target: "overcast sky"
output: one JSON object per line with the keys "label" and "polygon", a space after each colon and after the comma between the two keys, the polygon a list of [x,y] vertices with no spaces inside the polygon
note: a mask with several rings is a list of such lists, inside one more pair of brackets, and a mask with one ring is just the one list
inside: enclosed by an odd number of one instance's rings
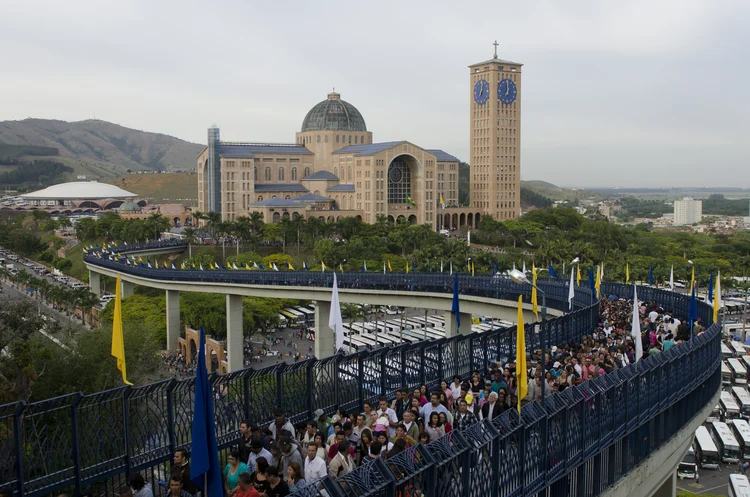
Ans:
{"label": "overcast sky", "polygon": [[0,75],[0,119],[53,118],[71,121],[96,118],[205,144],[207,126],[218,124],[224,140],[292,143],[307,111],[333,88],[360,110],[375,141],[407,140],[426,148],[441,148],[468,162],[470,85],[467,65],[491,58],[495,38],[499,44],[499,57],[523,63],[522,102],[522,177],[573,186],[750,186],[750,101],[748,97],[750,50],[750,2],[745,0],[603,1],[495,1],[363,2],[135,0],[119,1],[0,0],[4,21],[0,36],[3,51]]}

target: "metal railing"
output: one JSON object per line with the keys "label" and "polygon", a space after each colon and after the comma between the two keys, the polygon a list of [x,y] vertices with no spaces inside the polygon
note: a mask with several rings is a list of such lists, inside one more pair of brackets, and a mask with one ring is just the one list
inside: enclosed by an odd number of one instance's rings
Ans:
{"label": "metal railing", "polygon": [[[543,491],[553,495],[595,495],[614,482],[676,432],[706,404],[720,386],[720,329],[717,324],[691,341],[584,384],[525,406],[520,415],[514,410],[460,433],[455,431],[426,446],[417,446],[390,460],[367,465],[338,480],[325,479],[320,483],[329,496],[371,496],[443,495],[532,495]],[[140,471],[152,484],[169,476],[168,464],[176,447],[190,448],[194,380],[185,378],[136,387],[123,387],[88,395],[77,393],[31,404],[22,402],[0,406],[0,480],[12,486],[16,495],[30,497],[92,488],[95,494],[112,495],[125,485],[126,475]],[[214,387],[217,439],[222,451],[238,442],[240,420],[269,423],[274,407],[284,407],[293,422],[306,421],[317,407],[329,412],[342,407],[350,411],[381,395],[392,396],[396,389],[424,384],[431,388],[455,374],[467,377],[474,370],[487,371],[491,364],[514,358],[515,328],[362,352],[210,376]],[[244,271],[184,271],[148,269],[87,256],[87,262],[153,278],[214,278],[283,285],[285,277],[296,277],[294,285],[328,286],[330,274]],[[366,280],[354,273],[341,274],[340,285],[452,292],[452,277],[438,274],[368,275]],[[597,303],[546,322],[549,344],[579,343],[600,320]],[[462,292],[499,298],[528,294],[528,289],[501,278],[460,276]],[[639,290],[641,300],[658,302],[677,313],[686,316],[690,298],[646,287]],[[567,306],[567,283],[548,279],[542,283],[553,306]],[[527,347],[540,349],[538,323],[525,327]],[[629,298],[633,286],[604,284],[604,292]],[[586,305],[592,296],[584,287],[576,291],[577,306]],[[701,303],[698,311],[704,323],[711,323],[711,308]],[[298,495],[318,495],[318,486],[310,486]]]}

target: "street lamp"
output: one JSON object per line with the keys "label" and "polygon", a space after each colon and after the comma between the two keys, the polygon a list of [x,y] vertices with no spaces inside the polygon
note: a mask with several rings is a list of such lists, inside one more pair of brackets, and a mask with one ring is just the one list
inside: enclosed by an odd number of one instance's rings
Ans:
{"label": "street lamp", "polygon": [[518,284],[527,284],[531,286],[541,293],[542,297],[542,320],[540,330],[540,342],[542,346],[542,356],[541,360],[542,370],[542,376],[541,381],[542,385],[541,392],[541,401],[543,402],[545,397],[546,383],[546,366],[545,362],[546,358],[546,329],[545,331],[547,309],[546,304],[546,295],[544,291],[532,283],[523,272],[516,269],[508,271],[508,275],[512,281]]}

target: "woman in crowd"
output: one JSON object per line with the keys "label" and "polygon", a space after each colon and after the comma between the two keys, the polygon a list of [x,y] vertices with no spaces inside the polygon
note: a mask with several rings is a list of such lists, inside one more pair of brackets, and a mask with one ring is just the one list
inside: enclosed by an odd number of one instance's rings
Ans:
{"label": "woman in crowd", "polygon": [[290,492],[294,492],[295,489],[304,487],[306,485],[300,464],[296,462],[290,462],[287,469],[287,474],[285,480],[289,488]]}
{"label": "woman in crowd", "polygon": [[249,473],[249,469],[247,465],[240,460],[240,455],[239,450],[232,450],[228,457],[228,463],[224,469],[224,487],[226,495],[234,495],[238,488],[238,481],[239,475],[246,472]]}
{"label": "woman in crowd", "polygon": [[441,412],[440,414],[439,412],[439,418],[440,422],[444,428],[445,433],[450,433],[453,429],[451,424],[448,422],[447,417],[445,413]]}
{"label": "woman in crowd", "polygon": [[430,414],[429,421],[425,427],[424,432],[428,434],[430,441],[434,441],[436,440],[445,434],[445,430],[440,421],[440,417],[438,413],[434,411]]}

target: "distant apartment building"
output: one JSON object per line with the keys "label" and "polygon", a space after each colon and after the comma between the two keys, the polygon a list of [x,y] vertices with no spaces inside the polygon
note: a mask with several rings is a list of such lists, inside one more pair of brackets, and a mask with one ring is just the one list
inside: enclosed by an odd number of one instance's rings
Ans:
{"label": "distant apartment building", "polygon": [[697,200],[688,197],[674,202],[674,226],[689,225],[701,222],[702,218],[702,200]]}

